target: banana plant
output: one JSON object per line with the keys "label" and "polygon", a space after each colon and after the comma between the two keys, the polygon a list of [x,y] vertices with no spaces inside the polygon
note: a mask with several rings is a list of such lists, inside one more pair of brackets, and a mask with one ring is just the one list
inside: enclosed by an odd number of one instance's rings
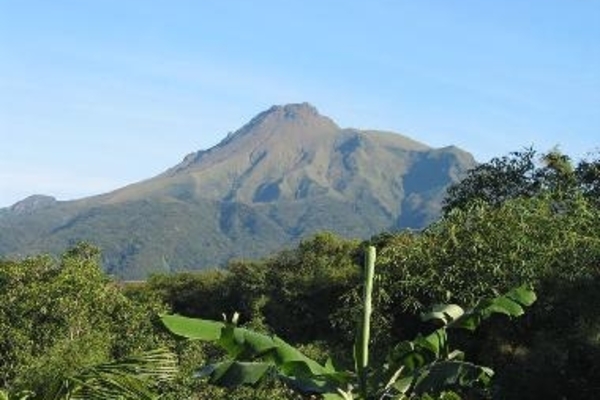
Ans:
{"label": "banana plant", "polygon": [[375,247],[368,247],[365,254],[363,294],[363,312],[358,324],[354,352],[355,366],[354,371],[340,371],[335,369],[330,359],[323,365],[312,359],[278,337],[259,333],[237,326],[237,314],[229,321],[215,321],[191,318],[177,315],[162,315],[162,322],[175,335],[192,340],[212,341],[225,350],[228,356],[227,360],[206,365],[196,373],[199,378],[208,378],[211,383],[229,387],[246,384],[253,385],[269,376],[276,376],[300,393],[320,395],[325,400],[380,399],[408,399],[425,394],[438,394],[448,387],[469,387],[475,385],[487,385],[493,375],[492,369],[465,361],[463,352],[449,348],[448,331],[455,329],[475,330],[481,322],[494,314],[503,314],[513,318],[522,315],[525,307],[530,306],[536,299],[535,292],[525,287],[520,287],[494,299],[480,301],[473,309],[465,310],[457,305],[440,305],[421,317],[425,320],[435,321],[439,326],[433,332],[410,341],[401,342],[391,349],[383,365],[373,367],[369,360],[370,324],[375,257]]}
{"label": "banana plant", "polygon": [[388,397],[398,399],[408,399],[412,396],[420,396],[426,393],[439,393],[446,387],[470,387],[476,385],[487,387],[494,373],[490,368],[474,364],[464,360],[464,352],[449,347],[448,332],[454,329],[473,331],[486,319],[495,314],[503,314],[509,317],[517,317],[524,314],[524,308],[533,304],[536,299],[535,293],[525,286],[516,288],[497,298],[482,300],[472,309],[466,310],[455,304],[435,306],[432,311],[422,315],[423,320],[436,322],[441,326],[427,335],[420,335],[414,340],[401,342],[389,352],[386,362],[380,370],[390,378],[384,387],[380,388],[381,398]]}

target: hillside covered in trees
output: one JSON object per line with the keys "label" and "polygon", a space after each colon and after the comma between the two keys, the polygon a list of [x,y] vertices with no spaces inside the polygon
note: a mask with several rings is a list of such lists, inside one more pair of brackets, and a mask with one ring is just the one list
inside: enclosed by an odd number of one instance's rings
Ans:
{"label": "hillside covered in trees", "polygon": [[383,362],[398,342],[435,332],[436,326],[422,320],[421,314],[441,303],[473,307],[518,287],[531,286],[538,299],[519,319],[496,315],[482,322],[478,330],[449,336],[453,348],[461,348],[467,361],[490,367],[495,372],[489,381],[478,379],[444,382],[446,389],[394,398],[449,399],[591,399],[600,393],[600,246],[600,158],[574,162],[556,150],[543,155],[527,150],[492,160],[473,169],[463,181],[448,190],[442,217],[422,231],[384,232],[364,241],[350,240],[325,232],[302,241],[298,246],[259,260],[230,262],[225,268],[193,273],[155,274],[145,282],[126,284],[113,281],[102,272],[99,251],[91,244],[78,244],[59,258],[42,255],[19,260],[0,260],[0,398],[17,399],[121,398],[130,399],[280,399],[315,398],[314,394],[295,392],[274,373],[251,386],[221,387],[193,376],[207,364],[225,359],[223,350],[209,342],[184,340],[171,334],[158,317],[167,313],[219,321],[239,313],[239,326],[281,338],[324,365],[330,357],[338,362],[337,369],[352,370],[356,323],[362,308],[361,264],[366,245],[377,248],[371,322],[371,359]]}
{"label": "hillside covered in trees", "polygon": [[79,241],[91,242],[102,248],[102,262],[106,271],[122,279],[144,279],[152,273],[189,271],[221,266],[236,258],[253,259],[263,257],[285,247],[293,247],[302,239],[324,230],[335,232],[341,236],[364,239],[385,230],[407,228],[422,228],[440,216],[440,206],[448,186],[460,180],[476,162],[470,153],[453,146],[434,148],[398,133],[342,128],[307,103],[272,106],[213,147],[188,154],[181,162],[159,175],[101,195],[70,201],[59,201],[47,196],[33,196],[0,211],[0,255],[58,254]]}

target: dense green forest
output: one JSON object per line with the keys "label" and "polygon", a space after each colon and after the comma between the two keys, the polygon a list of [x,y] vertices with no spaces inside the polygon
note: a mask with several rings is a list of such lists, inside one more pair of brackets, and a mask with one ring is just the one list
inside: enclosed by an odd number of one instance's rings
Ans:
{"label": "dense green forest", "polygon": [[600,392],[600,224],[600,158],[575,162],[556,150],[542,155],[526,149],[478,166],[460,183],[449,189],[442,218],[422,231],[384,232],[364,242],[322,233],[302,241],[298,247],[281,251],[265,259],[231,261],[226,268],[200,272],[153,276],[145,282],[117,282],[102,272],[99,249],[84,242],[68,250],[59,258],[44,255],[18,260],[0,260],[0,399],[62,399],[97,398],[150,399],[280,399],[318,398],[315,394],[297,392],[273,373],[253,385],[223,387],[194,376],[206,365],[227,358],[222,346],[174,335],[163,324],[160,315],[173,314],[219,321],[239,313],[238,325],[258,334],[281,338],[323,365],[331,357],[339,370],[354,370],[353,351],[357,324],[363,305],[363,256],[368,245],[377,249],[372,299],[370,358],[382,362],[398,342],[424,337],[440,327],[420,317],[437,304],[457,304],[467,309],[524,285],[533,288],[538,298],[521,317],[493,316],[481,322],[476,332],[459,331],[448,337],[453,348],[461,349],[469,362],[492,368],[491,380],[450,381],[445,389],[394,398],[493,399],[592,399]]}

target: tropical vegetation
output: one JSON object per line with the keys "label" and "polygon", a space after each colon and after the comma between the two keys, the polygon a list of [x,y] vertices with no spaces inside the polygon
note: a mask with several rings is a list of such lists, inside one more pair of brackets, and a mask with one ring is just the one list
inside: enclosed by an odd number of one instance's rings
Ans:
{"label": "tropical vegetation", "polygon": [[[46,255],[0,261],[0,399],[88,398],[237,399],[294,399],[309,396],[367,396],[393,394],[415,398],[474,399],[591,399],[600,391],[600,262],[600,158],[575,162],[556,150],[542,155],[528,149],[477,166],[462,182],[449,190],[442,217],[422,231],[384,232],[366,241],[350,240],[324,232],[303,240],[299,245],[259,260],[233,260],[225,267],[202,272],[154,275],[144,282],[119,282],[103,273],[98,249],[88,244],[76,244],[59,258]],[[359,366],[360,352],[354,350],[358,322],[366,304],[362,257],[372,245],[376,250],[368,334],[368,364]],[[441,361],[466,374],[460,379],[448,379],[431,391],[426,376],[436,376]],[[528,311],[515,320],[499,314],[478,320],[476,332],[456,328],[470,315],[486,315],[504,309],[508,315],[520,314],[509,300]],[[257,364],[258,373],[238,384],[246,363]],[[208,333],[202,342],[185,338]],[[532,304],[532,288],[538,300]]]}

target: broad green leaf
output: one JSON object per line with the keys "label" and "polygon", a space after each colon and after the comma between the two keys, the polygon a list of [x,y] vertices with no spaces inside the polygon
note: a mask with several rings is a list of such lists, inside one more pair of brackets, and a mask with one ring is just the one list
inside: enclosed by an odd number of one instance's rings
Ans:
{"label": "broad green leaf", "polygon": [[251,385],[255,384],[266,375],[268,371],[273,367],[273,363],[263,362],[253,362],[229,361],[214,364],[214,365],[210,374],[210,382],[221,386],[232,387],[247,384]]}
{"label": "broad green leaf", "polygon": [[388,357],[388,362],[392,370],[398,370],[401,366],[405,368],[405,373],[409,375],[413,371],[421,367],[435,358],[431,351],[428,349],[408,341],[400,342]]}
{"label": "broad green leaf", "polygon": [[524,312],[523,306],[528,306],[534,303],[536,299],[535,292],[524,286],[512,290],[501,296],[494,299],[481,301],[474,309],[468,311],[462,316],[448,325],[449,328],[460,328],[470,330],[475,330],[482,321],[494,314],[503,314],[513,318],[522,315]]}
{"label": "broad green leaf", "polygon": [[280,375],[280,378],[289,386],[301,393],[317,393],[321,394],[330,393],[336,393],[338,386],[330,381],[325,377],[311,376],[301,377],[284,375]]}
{"label": "broad green leaf", "polygon": [[[296,366],[291,370],[284,370],[285,374],[292,375],[298,372],[303,373],[306,367],[312,374],[319,375],[323,375],[328,373],[328,369],[306,356],[297,349],[276,336],[271,336],[251,331],[244,328],[235,328],[231,325],[222,330],[223,334],[218,344],[225,348],[230,354],[240,360],[247,360],[259,358],[263,360],[271,361],[282,369],[285,365],[288,369]],[[298,366],[303,364],[303,368]]]}
{"label": "broad green leaf", "polygon": [[221,331],[225,326],[225,324],[221,322],[184,317],[179,315],[162,315],[161,319],[164,325],[173,333],[179,336],[194,340],[217,341],[221,336]]}
{"label": "broad green leaf", "polygon": [[336,372],[336,369],[331,358],[329,357],[328,357],[325,364],[325,368],[328,373],[332,373]]}
{"label": "broad green leaf", "polygon": [[334,389],[334,382],[348,380],[334,370],[332,364],[324,366],[306,356],[297,349],[276,336],[272,336],[237,327],[233,324],[175,316],[163,316],[162,320],[167,328],[177,335],[189,338],[214,341],[228,353],[234,360],[208,366],[199,372],[197,376],[210,376],[212,382],[221,385],[234,386],[238,384],[254,383],[262,378],[268,369],[267,366],[276,367],[281,375],[300,388],[310,388],[311,391],[323,393]]}
{"label": "broad green leaf", "polygon": [[509,298],[516,302],[525,306],[531,306],[535,302],[537,298],[535,292],[525,286],[521,286],[514,289],[505,294],[505,297]]}
{"label": "broad green leaf", "polygon": [[405,393],[408,389],[412,381],[412,377],[402,377],[405,368],[406,367],[402,366],[397,369],[389,379],[383,389],[383,393],[389,393],[390,389],[394,388],[401,393]]}
{"label": "broad green leaf", "polygon": [[241,360],[247,360],[256,358],[265,355],[270,351],[275,349],[277,346],[274,342],[272,337],[245,329],[236,327],[232,324],[226,324],[221,331],[221,336],[218,341],[218,345],[225,349],[231,357]]}
{"label": "broad green leaf", "polygon": [[305,362],[313,374],[324,375],[329,373],[328,369],[317,362],[311,359],[292,346],[287,343],[278,337],[273,337],[273,342],[278,345],[274,351],[275,361],[279,364],[289,363],[293,361],[298,361]]}
{"label": "broad green leaf", "polygon": [[522,306],[518,303],[506,297],[501,297],[492,302],[484,311],[487,314],[491,314],[495,313],[500,314],[504,314],[511,317],[515,317],[520,316],[524,314],[524,310]]}
{"label": "broad green leaf", "polygon": [[418,345],[429,350],[431,352],[438,358],[440,354],[446,347],[447,343],[447,333],[445,328],[441,328],[436,330],[430,334],[424,337],[420,337],[413,342]]}
{"label": "broad green leaf", "polygon": [[388,357],[388,361],[390,369],[397,370],[403,368],[403,375],[410,375],[417,370],[441,357],[441,354],[446,352],[447,342],[447,335],[446,328],[441,328],[424,337],[419,335],[414,341],[406,341],[399,343]]}
{"label": "broad green leaf", "polygon": [[448,328],[456,328],[465,329],[471,331],[477,330],[477,328],[485,318],[482,313],[474,313],[471,311],[465,313],[462,317],[452,323]]}
{"label": "broad green leaf", "polygon": [[450,304],[444,305],[435,305],[431,312],[425,313],[421,316],[423,321],[436,320],[442,321],[445,325],[459,318],[464,314],[464,310],[459,306],[454,304]]}
{"label": "broad green leaf", "polygon": [[494,375],[491,369],[470,363],[461,361],[443,361],[434,364],[429,368],[424,371],[417,381],[414,387],[415,394],[432,393],[438,393],[447,387],[454,385],[459,385],[464,387],[468,387],[476,384],[488,385],[490,378]]}
{"label": "broad green leaf", "polygon": [[411,386],[413,381],[413,376],[407,376],[409,377],[404,377],[400,379],[398,379],[394,382],[393,386],[398,392],[403,394],[407,393]]}
{"label": "broad green leaf", "polygon": [[394,383],[393,387],[397,392],[406,394],[413,393],[420,394],[431,391],[436,392],[450,385],[469,386],[475,383],[486,384],[494,372],[490,369],[462,361],[465,355],[459,350],[449,351],[447,332],[448,328],[476,329],[482,321],[494,314],[503,314],[513,317],[523,314],[523,307],[532,304],[535,300],[535,294],[524,286],[513,290],[504,295],[494,299],[481,301],[476,307],[465,312],[460,307],[453,305],[445,305],[436,306],[433,311],[422,316],[426,320],[441,320],[445,325],[426,336],[419,336],[412,341],[399,343],[390,354],[387,359],[389,370],[400,370],[402,374],[394,375],[390,381]]}

